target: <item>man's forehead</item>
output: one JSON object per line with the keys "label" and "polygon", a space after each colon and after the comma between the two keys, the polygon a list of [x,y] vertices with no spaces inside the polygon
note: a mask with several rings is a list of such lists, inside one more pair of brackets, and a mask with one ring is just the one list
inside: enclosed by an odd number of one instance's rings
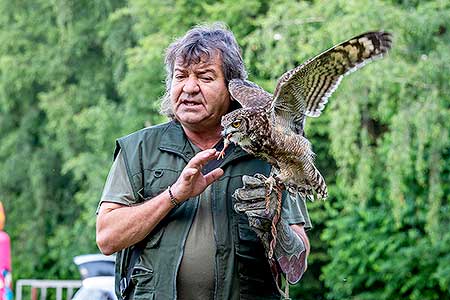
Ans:
{"label": "man's forehead", "polygon": [[177,58],[175,61],[175,68],[178,69],[184,70],[184,69],[188,70],[190,69],[194,70],[201,69],[216,69],[221,70],[222,62],[220,55],[216,54],[211,56],[203,55],[199,57],[195,58],[188,59],[181,57]]}

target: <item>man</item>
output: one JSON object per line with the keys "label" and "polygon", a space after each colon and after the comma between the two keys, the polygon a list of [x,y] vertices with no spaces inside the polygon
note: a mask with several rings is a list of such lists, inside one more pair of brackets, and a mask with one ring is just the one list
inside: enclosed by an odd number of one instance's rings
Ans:
{"label": "man", "polygon": [[[261,242],[258,237],[268,234],[256,228],[250,228],[245,203],[240,214],[233,210],[234,205],[246,200],[242,182],[243,175],[268,174],[271,169],[269,165],[250,156],[238,147],[230,147],[222,161],[217,161],[219,145],[222,139],[220,121],[222,116],[236,107],[237,102],[230,99],[227,84],[233,78],[245,79],[247,75],[242,60],[239,47],[232,33],[221,26],[216,25],[212,27],[195,27],[169,47],[166,54],[167,77],[166,82],[166,95],[162,102],[162,112],[172,118],[170,122],[141,130],[118,140],[114,163],[109,174],[99,206],[97,221],[97,243],[101,251],[107,255],[117,252],[116,270],[131,277],[120,292],[128,299],[278,299],[279,295]],[[294,240],[296,256],[302,258],[302,266],[306,264],[305,254],[309,247],[304,227],[309,225],[306,209],[300,209],[296,202],[288,200],[284,202],[283,222],[291,224],[287,234],[290,240]],[[138,257],[129,272],[122,272],[132,260],[133,254]]]}

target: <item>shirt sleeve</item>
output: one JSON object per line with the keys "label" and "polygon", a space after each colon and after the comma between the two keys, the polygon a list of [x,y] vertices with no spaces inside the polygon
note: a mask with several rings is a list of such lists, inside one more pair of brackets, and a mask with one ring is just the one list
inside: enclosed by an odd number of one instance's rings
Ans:
{"label": "shirt sleeve", "polygon": [[305,199],[297,193],[294,195],[288,193],[288,195],[283,202],[282,214],[282,218],[286,220],[290,225],[295,224],[303,224],[305,229],[308,230],[312,228],[312,226],[307,208]]}
{"label": "shirt sleeve", "polygon": [[110,202],[129,206],[134,203],[135,203],[135,199],[129,178],[127,174],[123,155],[121,151],[119,151],[113,164],[108,175],[98,207],[104,202]]}

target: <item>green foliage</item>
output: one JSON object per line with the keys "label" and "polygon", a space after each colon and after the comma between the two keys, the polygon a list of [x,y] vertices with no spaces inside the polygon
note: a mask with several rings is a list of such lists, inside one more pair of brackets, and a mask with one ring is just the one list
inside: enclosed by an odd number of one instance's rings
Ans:
{"label": "green foliage", "polygon": [[450,138],[449,134],[450,104],[450,5],[445,1],[325,1],[251,0],[243,2],[229,1],[145,1],[141,0],[59,1],[0,1],[0,196],[7,213],[6,229],[12,238],[14,278],[74,278],[77,273],[72,262],[72,256],[95,251],[95,211],[111,161],[115,138],[164,119],[158,114],[158,100],[164,92],[164,50],[171,41],[195,24],[223,21],[232,29],[241,45],[251,79],[271,92],[284,72],[337,43],[365,31],[383,29],[394,33],[394,47],[386,58],[371,64],[344,79],[320,118],[307,120],[307,133],[317,154],[317,163],[329,186],[330,200],[309,204],[314,229],[310,233],[312,252],[306,277],[290,291],[294,299],[444,299],[450,297],[450,235],[447,230],[450,225]]}
{"label": "green foliage", "polygon": [[[8,213],[8,223],[6,228],[12,237],[14,276],[22,278],[73,278],[77,274],[71,258],[81,253],[96,251],[95,240],[95,209],[111,158],[111,146],[117,133],[122,134],[126,132],[119,113],[122,100],[118,93],[117,85],[122,76],[117,70],[121,60],[125,62],[125,53],[114,53],[110,50],[112,43],[110,36],[122,36],[124,41],[129,39],[128,33],[110,20],[109,15],[124,4],[114,1],[59,2],[53,5],[45,1],[23,2],[19,5],[12,5],[7,1],[1,1],[2,9],[0,39],[0,85],[1,103],[0,116],[2,145],[0,151],[0,196]],[[104,28],[108,28],[109,33],[105,35]]]}

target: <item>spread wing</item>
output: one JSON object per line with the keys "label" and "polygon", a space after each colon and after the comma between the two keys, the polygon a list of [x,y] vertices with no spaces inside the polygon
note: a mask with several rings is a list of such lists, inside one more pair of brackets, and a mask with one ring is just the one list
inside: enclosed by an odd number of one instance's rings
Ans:
{"label": "spread wing", "polygon": [[240,103],[242,107],[252,107],[265,106],[272,102],[273,96],[260,87],[254,83],[246,80],[236,79],[231,79],[228,86],[231,96]]}
{"label": "spread wing", "polygon": [[300,135],[303,132],[305,116],[318,117],[324,108],[330,96],[335,90],[344,76],[360,68],[370,61],[383,55],[391,48],[391,34],[386,32],[367,32],[342,43],[334,47],[307,61],[301,65],[287,72],[279,79],[274,94],[274,101],[272,105],[272,110],[276,117],[292,130]]}

